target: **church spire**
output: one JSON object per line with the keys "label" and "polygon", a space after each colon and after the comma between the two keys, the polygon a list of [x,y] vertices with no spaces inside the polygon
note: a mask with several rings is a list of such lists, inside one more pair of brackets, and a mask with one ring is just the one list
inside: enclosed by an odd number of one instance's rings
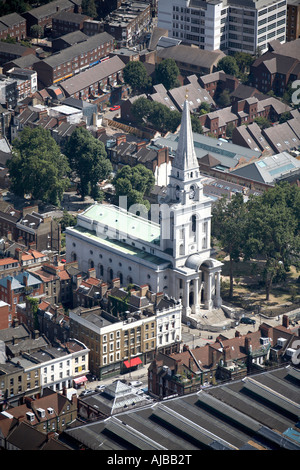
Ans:
{"label": "church spire", "polygon": [[178,144],[175,157],[172,166],[175,169],[180,170],[186,172],[186,171],[197,170],[199,169],[199,167],[194,147],[191,120],[189,107],[188,96],[186,95],[184,103],[181,121]]}

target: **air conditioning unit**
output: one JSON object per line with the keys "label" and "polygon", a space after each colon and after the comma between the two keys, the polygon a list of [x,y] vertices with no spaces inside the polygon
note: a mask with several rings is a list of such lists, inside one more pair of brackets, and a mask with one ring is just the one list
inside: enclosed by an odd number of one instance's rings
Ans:
{"label": "air conditioning unit", "polygon": [[296,351],[295,349],[291,348],[287,348],[285,354],[290,357],[292,357]]}
{"label": "air conditioning unit", "polygon": [[278,338],[277,343],[278,346],[283,347],[287,340],[286,339],[281,337],[282,338]]}

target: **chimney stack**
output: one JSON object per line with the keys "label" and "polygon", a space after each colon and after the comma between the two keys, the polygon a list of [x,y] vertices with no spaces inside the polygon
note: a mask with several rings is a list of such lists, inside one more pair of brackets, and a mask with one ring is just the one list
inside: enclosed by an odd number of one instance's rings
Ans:
{"label": "chimney stack", "polygon": [[283,315],[282,320],[282,326],[287,327],[285,328],[289,328],[289,317],[287,315]]}
{"label": "chimney stack", "polygon": [[88,271],[88,278],[96,278],[96,269],[94,268],[90,268]]}
{"label": "chimney stack", "polygon": [[245,340],[245,346],[246,352],[247,354],[251,352],[252,352],[251,338],[250,337],[246,337]]}

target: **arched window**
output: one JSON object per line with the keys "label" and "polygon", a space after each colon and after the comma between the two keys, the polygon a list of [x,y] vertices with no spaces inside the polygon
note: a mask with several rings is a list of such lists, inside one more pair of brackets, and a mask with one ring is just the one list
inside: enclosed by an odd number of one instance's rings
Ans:
{"label": "arched window", "polygon": [[196,231],[196,215],[193,215],[191,218],[191,229],[194,234]]}
{"label": "arched window", "polygon": [[112,281],[110,280],[112,280],[114,276],[113,275],[113,270],[110,268],[108,268],[108,280]]}
{"label": "arched window", "polygon": [[103,265],[99,264],[99,270],[100,276],[103,276],[104,268],[103,270]]}

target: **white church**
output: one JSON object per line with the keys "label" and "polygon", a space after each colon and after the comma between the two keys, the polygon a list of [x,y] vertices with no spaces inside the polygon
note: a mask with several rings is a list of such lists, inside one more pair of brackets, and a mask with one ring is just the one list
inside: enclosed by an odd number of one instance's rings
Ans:
{"label": "white church", "polygon": [[149,214],[143,207],[132,207],[127,210],[126,200],[120,200],[119,206],[104,204],[94,204],[77,217],[77,226],[66,228],[66,252],[67,262],[78,261],[79,269],[85,272],[95,267],[97,276],[107,282],[119,277],[122,286],[126,287],[130,282],[139,285],[147,285],[153,293],[163,292],[171,298],[181,299],[183,320],[198,314],[203,310],[210,310],[220,307],[222,302],[220,295],[220,279],[222,263],[212,258],[210,242],[211,236],[211,208],[212,200],[204,195],[199,168],[194,148],[189,107],[186,97],[183,110],[177,150],[173,162],[165,194],[158,204],[152,206]]}

